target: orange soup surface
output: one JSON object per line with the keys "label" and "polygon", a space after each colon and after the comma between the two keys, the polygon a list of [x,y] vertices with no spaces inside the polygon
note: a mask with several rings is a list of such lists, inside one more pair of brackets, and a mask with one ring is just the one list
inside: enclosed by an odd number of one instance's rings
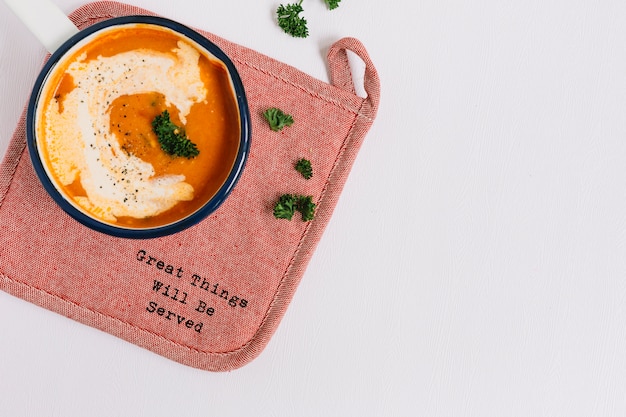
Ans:
{"label": "orange soup surface", "polygon": [[[108,30],[91,39],[56,66],[49,77],[38,110],[38,146],[47,171],[61,192],[76,206],[93,217],[118,226],[130,228],[145,228],[165,225],[185,217],[198,209],[214,195],[228,177],[239,149],[240,127],[239,113],[228,71],[224,64],[195,43],[171,30],[148,24],[135,24]],[[195,157],[170,155],[163,150],[153,129],[153,121],[167,109],[172,121],[200,151]]]}

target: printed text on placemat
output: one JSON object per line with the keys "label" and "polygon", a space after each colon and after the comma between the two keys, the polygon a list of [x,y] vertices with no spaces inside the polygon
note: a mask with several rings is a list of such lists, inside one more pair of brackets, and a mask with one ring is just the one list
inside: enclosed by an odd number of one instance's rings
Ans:
{"label": "printed text on placemat", "polygon": [[136,254],[136,260],[155,272],[151,287],[151,293],[155,296],[148,301],[145,310],[148,313],[179,326],[201,333],[205,322],[216,314],[220,306],[231,308],[245,309],[250,303],[247,299],[225,287],[220,283],[196,273],[189,273],[180,266],[170,264],[150,254],[145,249],[140,249]]}

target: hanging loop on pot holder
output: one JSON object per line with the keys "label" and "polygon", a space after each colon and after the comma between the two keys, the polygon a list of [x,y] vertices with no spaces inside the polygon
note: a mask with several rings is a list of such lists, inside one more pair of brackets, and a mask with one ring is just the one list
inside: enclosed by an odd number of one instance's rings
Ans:
{"label": "hanging loop on pot holder", "polygon": [[333,44],[330,48],[327,55],[327,59],[329,67],[331,84],[356,95],[353,76],[348,55],[348,50],[357,55],[365,64],[365,69],[363,82],[365,91],[368,94],[364,101],[362,109],[362,114],[372,118],[376,115],[380,98],[380,80],[376,69],[367,51],[364,46],[357,38],[347,37],[341,39]]}

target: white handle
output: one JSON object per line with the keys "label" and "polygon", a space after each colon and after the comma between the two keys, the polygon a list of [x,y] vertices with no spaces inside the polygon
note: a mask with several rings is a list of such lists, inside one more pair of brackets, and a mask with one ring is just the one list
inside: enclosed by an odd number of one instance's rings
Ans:
{"label": "white handle", "polygon": [[4,0],[5,2],[51,54],[55,51],[68,39],[79,31],[69,18],[53,3],[49,0]]}

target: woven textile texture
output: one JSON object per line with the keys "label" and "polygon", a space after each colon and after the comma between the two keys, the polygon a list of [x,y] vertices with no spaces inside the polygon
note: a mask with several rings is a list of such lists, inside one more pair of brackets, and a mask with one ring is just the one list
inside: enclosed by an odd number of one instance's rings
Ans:
{"label": "woven textile texture", "polygon": [[[337,41],[327,53],[331,84],[317,80],[288,65],[200,30],[232,59],[241,76],[249,102],[252,119],[252,147],[243,175],[226,202],[206,220],[180,233],[156,239],[136,240],[116,238],[87,229],[64,213],[46,193],[34,173],[26,147],[24,115],[19,122],[0,170],[0,289],[28,301],[121,338],[186,365],[212,371],[224,371],[241,367],[259,355],[276,329],[287,308],[329,220],[359,148],[376,115],[380,92],[378,75],[362,43],[349,37]],[[69,16],[80,29],[107,18],[151,12],[121,3],[105,1],[83,5]],[[292,221],[275,219],[271,211],[276,200],[284,192],[311,195],[317,207],[314,220],[304,223],[296,215]],[[279,107],[294,117],[296,123],[280,132],[271,132],[261,113],[270,107]],[[356,96],[347,55],[349,49],[364,60],[366,98]],[[307,181],[294,170],[293,163],[302,156],[312,162],[314,176]]]}

